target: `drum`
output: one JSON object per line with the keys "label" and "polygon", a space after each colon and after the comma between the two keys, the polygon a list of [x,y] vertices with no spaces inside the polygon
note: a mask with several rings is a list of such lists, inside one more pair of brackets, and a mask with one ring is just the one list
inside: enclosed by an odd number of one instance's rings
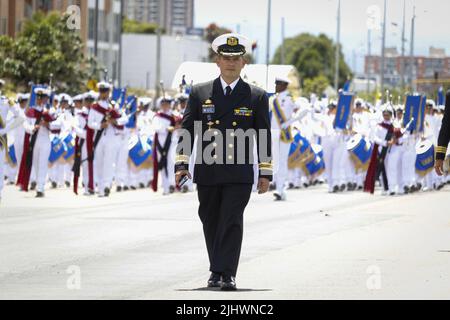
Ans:
{"label": "drum", "polygon": [[415,165],[416,173],[421,176],[424,176],[433,170],[435,161],[435,153],[434,146],[432,142],[428,140],[420,141],[416,144],[416,160]]}
{"label": "drum", "polygon": [[75,139],[73,135],[69,133],[68,135],[63,138],[63,141],[66,148],[66,152],[64,156],[64,159],[67,160],[73,156],[75,152]]}
{"label": "drum", "polygon": [[317,153],[313,153],[313,157],[311,157],[305,161],[304,162],[303,168],[302,168],[305,174],[310,177],[314,177],[318,176],[324,172],[325,168],[325,164],[322,156],[321,158]]}
{"label": "drum", "polygon": [[149,145],[147,141],[149,140],[145,141],[136,136],[135,136],[130,139],[129,146],[129,158],[133,164],[137,167],[141,166],[141,165],[149,159],[151,159],[152,152],[150,143]]}
{"label": "drum", "polygon": [[347,143],[347,150],[351,153],[351,158],[354,164],[356,169],[367,169],[370,162],[371,154],[372,156],[373,145],[368,141],[364,139],[362,135],[357,134],[351,138]]}
{"label": "drum", "polygon": [[310,142],[303,136],[301,135],[300,131],[297,130],[293,132],[294,136],[294,139],[290,146],[289,157],[288,163],[289,169],[297,168],[302,166],[302,160],[311,155],[312,154]]}
{"label": "drum", "polygon": [[49,161],[52,165],[53,164],[62,156],[63,156],[66,151],[66,147],[62,139],[58,137],[54,137],[52,141],[51,142],[51,151],[49,157]]}

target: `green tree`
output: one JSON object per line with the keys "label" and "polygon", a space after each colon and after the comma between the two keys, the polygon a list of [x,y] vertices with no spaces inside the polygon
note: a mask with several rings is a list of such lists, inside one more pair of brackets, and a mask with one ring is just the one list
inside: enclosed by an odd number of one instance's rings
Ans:
{"label": "green tree", "polygon": [[302,95],[308,97],[309,97],[311,93],[315,93],[319,95],[320,96],[325,90],[329,85],[329,81],[324,75],[320,75],[314,78],[308,78],[304,80],[304,83],[302,91]]}
{"label": "green tree", "polygon": [[[307,33],[303,33],[291,38],[287,38],[284,43],[285,47],[285,63],[294,65],[298,69],[300,77],[304,81],[307,79],[313,79],[319,76],[323,76],[327,78],[330,83],[334,83],[335,57],[335,50],[336,46],[330,38],[323,34],[317,36]],[[345,62],[343,53],[341,51],[339,65],[339,87],[343,86],[348,77],[352,75],[349,67]],[[281,64],[281,45],[276,51],[272,63],[277,64]]]}
{"label": "green tree", "polygon": [[149,34],[156,34],[158,26],[157,24],[140,22],[135,20],[124,18],[123,25],[123,33],[128,33]]}
{"label": "green tree", "polygon": [[11,80],[15,84],[26,88],[30,81],[37,83],[48,83],[50,74],[54,75],[54,84],[59,90],[74,94],[84,89],[87,78],[88,63],[84,53],[84,46],[78,31],[69,29],[66,23],[68,16],[55,12],[47,14],[36,12],[31,19],[25,22],[23,30],[18,36],[15,41],[5,36],[0,37],[1,48],[0,53],[3,63],[0,67],[0,73]]}

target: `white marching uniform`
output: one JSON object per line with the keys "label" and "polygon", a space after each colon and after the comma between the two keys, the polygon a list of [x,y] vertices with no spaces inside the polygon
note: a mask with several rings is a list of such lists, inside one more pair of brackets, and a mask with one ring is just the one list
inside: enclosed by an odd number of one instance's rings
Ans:
{"label": "white marching uniform", "polygon": [[15,183],[17,176],[18,171],[23,152],[23,146],[24,142],[25,130],[22,124],[25,118],[25,110],[21,108],[19,104],[16,104],[12,113],[17,115],[17,117],[21,119],[21,123],[16,127],[8,132],[8,139],[9,143],[13,145],[17,162],[16,166],[10,165],[8,168],[6,175],[8,179],[9,183]]}
{"label": "white marching uniform", "polygon": [[[291,142],[285,142],[281,140],[281,130],[286,128],[281,128],[272,110],[271,128],[272,136],[272,156],[274,167],[274,178],[276,185],[276,191],[283,199],[286,195],[285,188],[285,184],[288,178],[288,159]],[[279,94],[276,98],[279,102],[280,107],[284,113],[286,121],[285,125],[291,125],[292,116],[296,107],[287,89]]]}
{"label": "white marching uniform", "polygon": [[85,195],[89,195],[88,184],[89,180],[88,165],[88,158],[86,138],[86,130],[89,113],[89,110],[86,106],[81,109],[75,109],[74,124],[74,129],[75,133],[79,140],[84,139],[84,142],[81,149],[81,163],[82,179],[85,191]]}
{"label": "white marching uniform", "polygon": [[[111,189],[117,157],[120,140],[123,129],[119,129],[112,125],[108,125],[103,131],[100,139],[94,151],[94,164],[95,180],[97,184],[99,196],[105,196],[105,188]],[[103,118],[104,120],[104,115],[91,107],[88,118],[88,126],[94,130],[94,138],[101,129]],[[97,105],[106,111],[113,107],[107,100],[98,100]],[[116,119],[118,127],[127,124],[128,118],[123,112],[120,118]]]}
{"label": "white marching uniform", "polygon": [[[11,108],[8,101],[7,97],[0,96],[0,202],[1,200],[3,187],[4,185],[4,179],[6,167],[6,155],[8,152],[7,134],[18,126],[21,125],[24,120],[24,118],[17,108]],[[11,113],[12,117],[8,117]]]}
{"label": "white marching uniform", "polygon": [[[384,161],[386,172],[389,190],[390,193],[396,193],[398,189],[398,185],[399,181],[398,177],[399,171],[398,160],[399,162],[399,151],[401,150],[401,146],[395,144],[390,147],[387,153]],[[375,128],[374,137],[374,142],[380,146],[380,152],[382,147],[387,147],[386,137],[388,130],[384,128],[380,125]],[[384,122],[387,124],[392,124],[392,122]],[[400,144],[401,142],[403,138],[400,138]]]}
{"label": "white marching uniform", "polygon": [[[65,183],[69,183],[72,179],[72,164],[69,160],[65,160],[62,155],[61,158],[56,161],[52,167],[49,172],[50,180],[56,183],[61,187]],[[67,135],[73,134],[73,128],[74,118],[69,109],[60,110],[57,121],[59,122],[60,128],[60,132],[53,135],[58,137],[63,140]]]}
{"label": "white marching uniform", "polygon": [[[45,186],[48,170],[48,161],[51,149],[51,139],[50,141],[51,130],[60,130],[60,123],[56,120],[49,123],[49,128],[41,126],[38,131],[36,140],[33,151],[32,166],[31,180],[37,183],[36,191],[44,193]],[[36,118],[26,116],[25,119],[24,126],[26,133],[33,135],[35,125],[37,125]],[[40,105],[33,108],[40,112],[44,112],[44,106]],[[55,111],[52,107],[49,111],[50,114],[55,115]]]}
{"label": "white marching uniform", "polygon": [[[175,151],[177,140],[176,142],[173,138],[176,134],[172,134],[172,139],[170,143],[170,147],[167,153],[167,176],[164,170],[160,170],[163,190],[163,194],[168,194],[170,191],[170,187],[175,187],[175,175],[173,170],[175,163]],[[172,125],[169,120],[162,117],[156,114],[153,120],[153,127],[155,132],[158,136],[159,145],[164,146],[166,139],[168,136],[168,127]],[[170,109],[166,114],[170,116],[174,116],[173,112]],[[161,156],[159,151],[157,151],[158,159],[159,162]]]}

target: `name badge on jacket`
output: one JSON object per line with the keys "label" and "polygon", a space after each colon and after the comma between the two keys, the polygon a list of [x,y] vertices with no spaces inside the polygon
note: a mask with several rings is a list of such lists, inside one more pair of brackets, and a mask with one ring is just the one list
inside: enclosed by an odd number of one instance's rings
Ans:
{"label": "name badge on jacket", "polygon": [[215,106],[210,99],[206,100],[202,106],[202,114],[214,114],[215,112]]}

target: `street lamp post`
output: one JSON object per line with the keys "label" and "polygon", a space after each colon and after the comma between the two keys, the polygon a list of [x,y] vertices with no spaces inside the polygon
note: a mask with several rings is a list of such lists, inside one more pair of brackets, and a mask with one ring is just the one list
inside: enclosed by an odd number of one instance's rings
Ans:
{"label": "street lamp post", "polygon": [[270,56],[270,43],[271,23],[271,0],[268,0],[268,7],[267,26],[267,30],[266,59],[266,90],[268,90],[269,76],[269,66],[270,60],[269,62]]}
{"label": "street lamp post", "polygon": [[340,90],[339,89],[339,82],[338,84],[339,78],[339,69],[340,49],[340,34],[341,14],[341,2],[342,1],[338,0],[337,22],[337,33],[336,42],[335,63],[335,69],[334,86],[336,91]]}
{"label": "street lamp post", "polygon": [[383,101],[384,84],[385,64],[385,53],[386,33],[386,28],[387,4],[387,0],[384,0],[384,16],[383,23],[382,40],[381,57],[380,78],[381,98]]}
{"label": "street lamp post", "polygon": [[410,80],[410,87],[413,92],[417,91],[414,85],[414,71],[415,67],[414,48],[414,42],[415,22],[415,17],[416,19],[415,10],[415,5],[413,9],[413,14],[411,26],[411,32],[410,51],[410,68],[409,72]]}

